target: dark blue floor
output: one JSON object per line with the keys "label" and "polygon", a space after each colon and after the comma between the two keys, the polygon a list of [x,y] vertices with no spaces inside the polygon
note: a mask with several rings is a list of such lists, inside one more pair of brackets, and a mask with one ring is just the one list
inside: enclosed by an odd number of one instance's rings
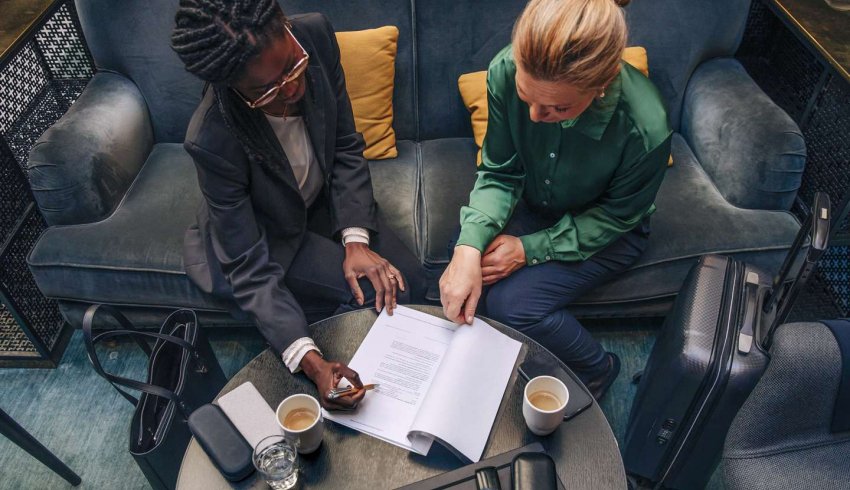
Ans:
{"label": "dark blue floor", "polygon": [[[125,489],[148,488],[146,480],[127,451],[128,429],[133,407],[104,380],[95,374],[87,358],[80,331],[74,333],[58,369],[0,369],[0,406],[25,428],[81,476],[83,483],[77,488],[96,489],[120,488]],[[71,488],[70,485],[6,439],[0,436],[0,489],[38,489]],[[214,349],[226,375],[230,377],[266,347],[265,343],[255,331],[246,329],[236,332],[212,331],[210,335]],[[106,370],[119,375],[140,377],[146,367],[146,357],[133,342],[119,342],[99,352]]]}
{"label": "dark blue floor", "polygon": [[[0,369],[0,406],[80,475],[84,481],[79,488],[103,489],[119,487],[123,489],[147,488],[146,481],[127,451],[128,426],[133,407],[92,370],[87,359],[80,332],[75,332],[59,367],[55,370],[35,369]],[[650,325],[637,328],[605,327],[594,331],[606,348],[617,353],[623,362],[622,372],[601,406],[621,444],[635,387],[630,384],[631,374],[643,368],[655,337],[656,328]],[[0,436],[0,489],[17,489],[71,488],[66,482],[4,438]],[[238,331],[211,331],[210,336],[214,350],[227,376],[231,376],[264,349],[264,342],[255,331],[245,329]],[[138,376],[145,369],[145,357],[133,343],[120,342],[109,346],[100,353],[106,369],[120,375]]]}

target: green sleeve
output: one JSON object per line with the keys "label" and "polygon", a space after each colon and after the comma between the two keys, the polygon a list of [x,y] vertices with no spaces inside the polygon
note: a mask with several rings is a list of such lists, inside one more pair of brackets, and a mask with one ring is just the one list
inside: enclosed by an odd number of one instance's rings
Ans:
{"label": "green sleeve", "polygon": [[488,125],[482,149],[482,160],[475,185],[470,195],[469,205],[462,207],[460,214],[461,231],[457,244],[471,246],[483,252],[489,244],[504,227],[522,193],[525,176],[525,170],[513,145],[505,100],[505,92],[512,89],[491,70],[488,74],[487,86],[488,108]]}
{"label": "green sleeve", "polygon": [[527,263],[531,265],[553,260],[564,261],[579,261],[587,259],[639,224],[643,218],[654,211],[654,201],[666,170],[672,139],[668,136],[660,145],[621,167],[615,174],[608,189],[596,204],[577,214],[567,214],[551,227],[520,238],[525,250]]}

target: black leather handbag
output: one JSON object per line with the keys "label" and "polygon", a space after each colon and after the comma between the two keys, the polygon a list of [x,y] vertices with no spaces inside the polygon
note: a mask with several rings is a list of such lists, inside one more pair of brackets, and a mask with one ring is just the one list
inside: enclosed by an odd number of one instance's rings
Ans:
{"label": "black leather handbag", "polygon": [[[193,410],[212,401],[225,385],[226,379],[206,337],[199,325],[194,311],[185,309],[178,310],[168,316],[158,332],[137,330],[117,309],[103,305],[93,305],[84,313],[83,328],[86,348],[91,362],[96,372],[112,384],[120,394],[135,406],[130,428],[129,451],[154,489],[173,489],[176,485],[183,455],[191,438],[187,420]],[[119,337],[131,337],[149,358],[146,382],[117,376],[104,370],[94,348],[98,343]],[[107,313],[122,327],[92,336],[92,321],[97,312]],[[140,391],[142,395],[137,399],[122,388]],[[147,339],[156,339],[152,348]]]}

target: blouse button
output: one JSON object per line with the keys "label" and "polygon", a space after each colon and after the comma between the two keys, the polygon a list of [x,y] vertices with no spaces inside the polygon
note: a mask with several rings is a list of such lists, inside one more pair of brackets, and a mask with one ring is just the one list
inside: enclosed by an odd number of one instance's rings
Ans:
{"label": "blouse button", "polygon": [[554,152],[549,154],[550,158],[554,159],[556,156],[556,155]]}
{"label": "blouse button", "polygon": [[538,263],[538,259],[534,258],[532,260],[532,264],[536,264]]}
{"label": "blouse button", "polygon": [[545,206],[549,205],[548,204],[548,201],[544,201],[546,200],[542,201],[542,205]]}
{"label": "blouse button", "polygon": [[547,255],[546,257],[545,255],[545,259],[548,261],[551,260],[551,257]]}
{"label": "blouse button", "polygon": [[545,181],[544,181],[546,185],[552,184],[550,183],[552,182],[548,179],[545,179]]}

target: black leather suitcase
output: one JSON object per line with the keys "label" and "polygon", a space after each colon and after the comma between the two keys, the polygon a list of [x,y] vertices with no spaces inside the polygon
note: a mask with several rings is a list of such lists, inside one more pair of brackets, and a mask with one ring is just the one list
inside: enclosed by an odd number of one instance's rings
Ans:
{"label": "black leather suitcase", "polygon": [[626,472],[644,485],[658,488],[697,489],[705,487],[719,461],[724,439],[735,415],[763,373],[769,360],[767,351],[774,327],[784,321],[796,296],[813,271],[827,244],[831,211],[827,194],[818,193],[809,217],[803,225],[775,281],[762,271],[745,263],[723,256],[711,255],[703,256],[690,272],[659,335],[642,376],[632,407],[623,450]]}

